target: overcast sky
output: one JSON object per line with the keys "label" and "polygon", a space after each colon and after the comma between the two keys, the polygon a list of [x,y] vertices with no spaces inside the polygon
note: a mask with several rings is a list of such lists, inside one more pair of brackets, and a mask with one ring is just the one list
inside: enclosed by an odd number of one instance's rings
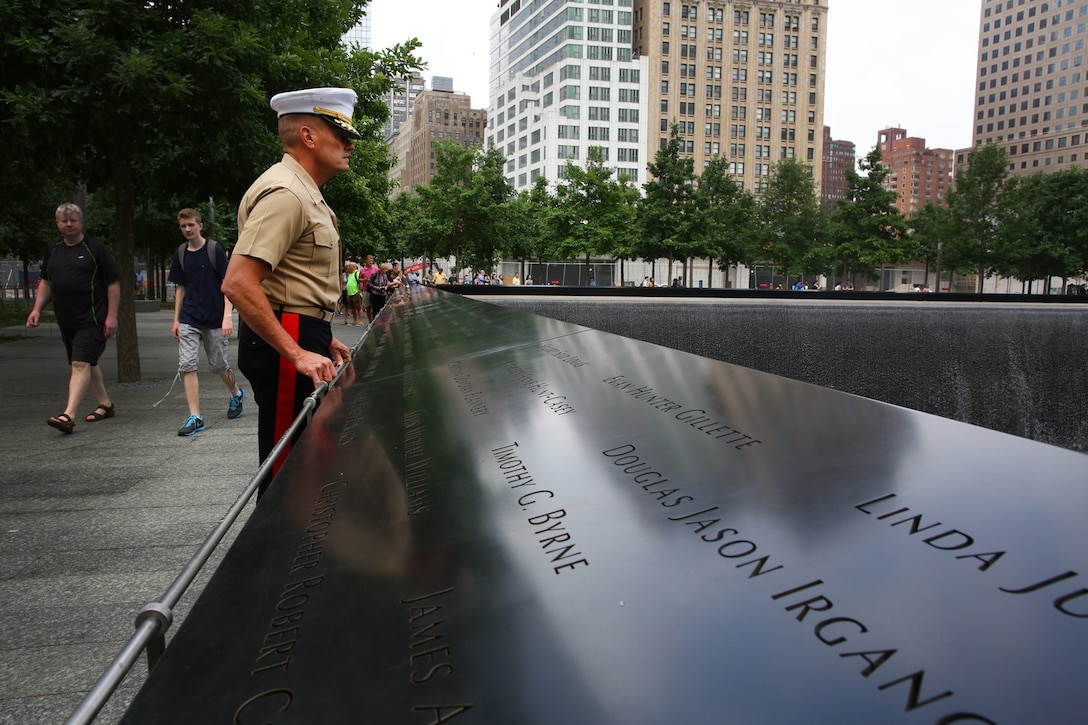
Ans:
{"label": "overcast sky", "polygon": [[[890,127],[904,127],[909,135],[925,138],[929,147],[955,149],[970,146],[979,20],[982,0],[827,0],[828,12],[825,124],[830,125],[833,138],[855,142],[859,158],[876,144],[878,131]],[[371,16],[373,45],[380,49],[416,36],[423,42],[419,53],[429,67],[423,73],[428,80],[435,75],[453,77],[455,90],[471,94],[474,106],[487,108],[489,20],[499,4],[493,0],[372,0],[367,12]]]}

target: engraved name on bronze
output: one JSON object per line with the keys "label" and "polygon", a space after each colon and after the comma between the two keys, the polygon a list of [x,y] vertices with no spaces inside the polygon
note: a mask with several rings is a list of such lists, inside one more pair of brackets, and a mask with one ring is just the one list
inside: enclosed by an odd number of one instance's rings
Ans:
{"label": "engraved name on bronze", "polygon": [[551,343],[542,343],[540,347],[545,353],[573,367],[579,367],[588,366],[589,363],[579,358],[574,354],[558,347]]}
{"label": "engraved name on bronze", "polygon": [[405,445],[404,451],[405,467],[404,484],[405,488],[407,511],[410,516],[430,511],[430,495],[428,483],[431,464],[424,445],[425,428],[421,411],[408,411],[404,417]]}
{"label": "engraved name on bronze", "polygon": [[[338,480],[322,485],[288,570],[289,581],[283,585],[274,607],[275,613],[271,618],[250,672],[252,676],[281,675],[290,669],[293,651],[302,632],[302,623],[312,590],[324,581],[324,575],[311,571],[319,565],[324,551],[325,542],[340,495],[347,484],[347,480]],[[289,709],[295,698],[290,688],[280,687],[265,690],[246,699],[235,712],[234,723],[267,722],[263,719],[252,720],[257,710],[263,711],[274,704],[278,713]]]}
{"label": "engraved name on bronze", "polygon": [[[853,651],[836,652],[843,661],[852,662],[863,661],[859,674],[864,678],[869,678],[895,659],[899,652],[899,647],[889,647],[886,639],[870,633],[870,628],[856,617],[837,615],[829,617],[823,616],[835,607],[835,603],[825,594],[813,594],[813,589],[824,585],[823,580],[817,579],[772,595],[770,599],[785,602],[784,610],[794,614],[797,621],[804,622],[810,613],[817,613],[807,624],[812,624],[814,637],[829,648],[836,648],[844,644]],[[904,712],[910,713],[954,697],[954,691],[925,685],[926,670],[920,669],[912,672],[895,671],[881,674],[874,682],[880,692],[890,691],[905,699]],[[982,723],[988,725],[997,725],[996,721],[977,713],[961,711],[950,711],[933,720],[934,725],[950,725],[954,723]],[[859,643],[864,649],[852,650]],[[861,641],[856,643],[854,638],[862,635]],[[892,679],[884,679],[888,673]]]}
{"label": "engraved name on bronze", "polygon": [[[928,534],[920,540],[930,547],[944,551],[964,551],[975,544],[975,538],[959,529],[946,527],[940,522],[923,524],[923,514],[913,512],[910,508],[899,505],[897,494],[892,493],[881,496],[856,505],[855,509],[874,516],[876,521],[886,521],[891,527],[909,524],[905,530],[908,536],[923,533]],[[1076,571],[1068,570],[1063,573],[1017,587],[998,586],[1001,592],[1018,595],[1031,594],[1078,576]],[[1088,588],[1082,588],[1060,595],[1052,601],[1053,607],[1063,614],[1076,618],[1088,619],[1088,613],[1071,610],[1069,603],[1088,595]],[[977,571],[986,572],[1006,555],[1007,551],[988,551],[956,554],[955,559],[974,559],[980,562]],[[1049,591],[1047,597],[1063,589]]]}
{"label": "engraved name on bronze", "polygon": [[[777,572],[784,572],[786,568],[783,564],[770,565],[770,555],[755,556],[760,548],[753,538],[746,538],[738,528],[723,523],[724,513],[719,505],[708,505],[696,501],[695,497],[683,493],[681,487],[670,482],[668,476],[643,456],[633,444],[625,444],[601,452],[644,490],[656,498],[663,507],[679,509],[667,519],[687,526],[702,541],[716,545],[718,555],[726,559],[747,559],[736,564],[734,568],[752,567],[745,579],[750,580]],[[905,686],[905,712],[911,712],[952,697],[955,693],[949,689],[934,693],[925,688],[925,669],[909,673],[897,673],[889,680],[880,682],[876,687],[882,691]],[[835,606],[830,598],[822,594],[814,596],[808,591],[823,584],[822,580],[816,579],[805,584],[789,588],[772,595],[771,600],[786,600],[785,611],[794,613],[798,621],[804,621],[810,612],[828,612]],[[852,641],[847,632],[855,636],[869,633],[869,627],[854,617],[836,616],[819,620],[814,626],[814,636],[830,648]],[[838,653],[841,658],[859,658],[866,663],[860,674],[867,679],[897,655],[898,647]],[[994,721],[974,713],[951,712],[934,721],[935,725],[949,725],[960,722],[988,723],[994,725]],[[790,599],[803,592],[804,596],[798,602]]]}
{"label": "engraved name on bronze", "polygon": [[[557,575],[581,566],[588,567],[589,561],[578,549],[572,534],[567,529],[564,521],[568,513],[562,508],[553,508],[555,495],[551,490],[539,489],[519,495],[518,502],[523,511],[545,501],[550,502],[544,507],[552,510],[530,516],[526,519],[545,554],[549,556],[553,571]],[[492,453],[508,484],[513,489],[536,485],[536,482],[518,455],[518,442],[492,449]]]}
{"label": "engraved name on bronze", "polygon": [[526,371],[514,362],[508,362],[505,366],[508,372],[518,380],[524,388],[542,402],[549,410],[557,415],[564,415],[578,411],[568,401],[568,396],[552,390],[547,382],[536,379],[530,371]]}
{"label": "engraved name on bronze", "polygon": [[601,381],[637,400],[647,403],[651,407],[665,413],[688,426],[738,450],[754,446],[762,445],[762,441],[733,427],[727,423],[713,419],[707,415],[706,411],[673,401],[657,393],[652,386],[629,381],[622,375],[614,375]]}
{"label": "engraved name on bronze", "polygon": [[358,427],[369,407],[370,397],[365,386],[357,387],[358,393],[353,398],[345,420],[344,426],[337,441],[337,446],[342,447],[354,443]]}
{"label": "engraved name on bronze", "polygon": [[670,521],[680,522],[689,527],[704,542],[716,544],[719,556],[726,559],[747,559],[736,564],[734,568],[753,567],[748,579],[761,576],[783,569],[781,563],[768,567],[769,555],[754,557],[759,547],[755,542],[743,537],[738,529],[721,525],[722,520],[718,513],[720,506],[709,506],[697,503],[695,497],[684,493],[680,486],[671,482],[657,467],[644,459],[634,444],[626,444],[602,451],[604,455],[665,508],[684,507],[668,517]]}
{"label": "engraved name on bronze", "polygon": [[[447,641],[447,635],[442,628],[445,622],[442,616],[445,598],[454,591],[448,587],[441,590],[401,600],[408,610],[409,644],[409,681],[412,685],[421,686],[452,676],[455,670],[452,645]],[[445,723],[472,709],[472,704],[429,704],[414,704],[411,711],[431,714],[431,723]]]}
{"label": "engraved name on bronze", "polygon": [[454,381],[465,402],[468,406],[470,414],[474,417],[488,415],[489,411],[483,399],[483,392],[475,389],[471,374],[466,371],[461,363],[455,362],[448,365]]}

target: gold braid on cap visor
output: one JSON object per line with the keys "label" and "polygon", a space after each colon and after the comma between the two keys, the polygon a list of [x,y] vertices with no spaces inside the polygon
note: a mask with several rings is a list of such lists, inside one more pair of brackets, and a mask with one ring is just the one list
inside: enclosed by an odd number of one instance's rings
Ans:
{"label": "gold braid on cap visor", "polygon": [[352,119],[344,114],[334,110],[318,106],[313,106],[313,113],[325,116],[330,116],[338,120],[349,128],[353,128]]}

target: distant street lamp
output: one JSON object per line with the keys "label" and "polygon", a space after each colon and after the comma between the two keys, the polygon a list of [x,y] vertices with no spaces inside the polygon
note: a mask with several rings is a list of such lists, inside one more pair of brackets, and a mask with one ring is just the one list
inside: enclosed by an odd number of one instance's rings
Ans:
{"label": "distant street lamp", "polygon": [[936,286],[935,293],[939,293],[941,289],[941,266],[943,247],[943,242],[938,241],[938,251],[936,265]]}

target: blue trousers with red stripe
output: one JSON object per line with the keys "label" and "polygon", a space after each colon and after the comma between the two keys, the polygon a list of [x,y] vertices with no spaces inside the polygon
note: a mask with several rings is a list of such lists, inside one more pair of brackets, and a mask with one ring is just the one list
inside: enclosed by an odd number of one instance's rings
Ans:
{"label": "blue trousers with red stripe", "polygon": [[[310,378],[299,374],[292,364],[281,356],[241,320],[239,328],[238,368],[250,383],[254,400],[258,407],[258,441],[260,461],[264,461],[302,409],[305,399],[314,392],[314,384]],[[329,351],[333,336],[330,323],[313,317],[285,312],[277,314],[284,328],[302,348],[331,358]],[[272,476],[277,473],[289,450],[290,445],[273,467]],[[259,484],[258,499],[264,493],[271,481],[271,476]]]}

